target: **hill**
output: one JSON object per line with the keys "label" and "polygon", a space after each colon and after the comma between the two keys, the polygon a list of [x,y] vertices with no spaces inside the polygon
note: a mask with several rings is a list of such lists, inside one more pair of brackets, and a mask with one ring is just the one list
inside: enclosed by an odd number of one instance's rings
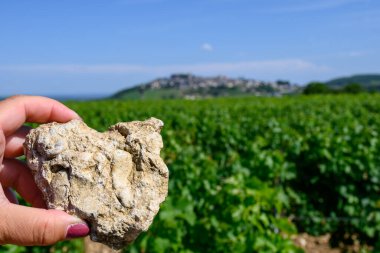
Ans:
{"label": "hill", "polygon": [[195,99],[193,98],[215,97],[234,96],[245,95],[272,96],[279,96],[285,94],[294,93],[300,88],[286,81],[268,82],[242,78],[229,78],[224,76],[208,77],[202,77],[189,74],[174,74],[167,78],[159,78],[146,83],[122,90],[113,95],[112,98],[123,99],[157,99],[180,98]]}
{"label": "hill", "polygon": [[363,86],[366,90],[371,91],[380,91],[380,74],[364,74],[360,75],[353,75],[353,76],[337,78],[326,82],[327,85],[333,88],[340,88],[348,84],[355,83],[357,83]]}

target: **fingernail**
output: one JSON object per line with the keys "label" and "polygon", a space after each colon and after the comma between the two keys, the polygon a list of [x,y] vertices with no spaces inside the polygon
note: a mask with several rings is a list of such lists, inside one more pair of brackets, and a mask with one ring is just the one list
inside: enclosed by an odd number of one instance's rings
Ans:
{"label": "fingernail", "polygon": [[66,239],[71,239],[76,238],[83,237],[88,235],[90,230],[87,224],[83,223],[76,223],[78,224],[73,224],[69,226],[67,230]]}

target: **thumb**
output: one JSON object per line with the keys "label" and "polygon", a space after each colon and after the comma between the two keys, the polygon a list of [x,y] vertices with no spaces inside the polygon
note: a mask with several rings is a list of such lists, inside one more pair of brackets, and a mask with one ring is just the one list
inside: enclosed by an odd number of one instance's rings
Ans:
{"label": "thumb", "polygon": [[54,210],[48,210],[22,206],[9,203],[4,203],[0,208],[0,244],[13,244],[25,246],[40,245],[50,245],[62,240],[86,236],[89,232],[89,228],[85,222],[62,211]]}

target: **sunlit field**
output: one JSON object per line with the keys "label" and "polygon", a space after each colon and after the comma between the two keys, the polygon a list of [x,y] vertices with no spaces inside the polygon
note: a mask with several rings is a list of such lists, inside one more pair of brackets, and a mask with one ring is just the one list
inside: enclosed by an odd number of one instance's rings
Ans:
{"label": "sunlit field", "polygon": [[[305,232],[311,235],[330,235],[332,246],[360,244],[363,252],[367,249],[380,249],[380,95],[301,96],[284,98],[258,98],[254,97],[196,100],[123,101],[111,100],[84,102],[66,102],[68,106],[77,111],[88,125],[102,132],[111,125],[121,121],[143,120],[153,116],[164,121],[165,125],[162,131],[165,146],[161,154],[170,169],[169,194],[151,228],[123,252],[302,252],[292,240],[296,235]],[[81,252],[83,245],[81,240],[59,243],[52,247],[40,247],[28,248],[13,246],[0,246],[0,252]]]}

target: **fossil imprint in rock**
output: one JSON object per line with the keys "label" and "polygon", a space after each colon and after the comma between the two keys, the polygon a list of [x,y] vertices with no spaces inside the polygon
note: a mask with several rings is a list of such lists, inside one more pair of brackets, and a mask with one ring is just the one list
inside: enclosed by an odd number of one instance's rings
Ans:
{"label": "fossil imprint in rock", "polygon": [[160,151],[163,146],[160,130],[163,126],[163,122],[153,117],[147,120],[119,123],[109,128],[108,132],[100,133],[90,128],[80,120],[73,120],[65,124],[55,123],[44,124],[33,130],[27,136],[24,147],[28,165],[31,169],[36,183],[42,192],[48,208],[53,209],[63,210],[70,214],[75,215],[88,222],[91,228],[90,236],[92,240],[103,243],[115,249],[119,249],[131,243],[142,231],[146,231],[152,222],[167,194],[169,173],[167,167],[160,156]]}

